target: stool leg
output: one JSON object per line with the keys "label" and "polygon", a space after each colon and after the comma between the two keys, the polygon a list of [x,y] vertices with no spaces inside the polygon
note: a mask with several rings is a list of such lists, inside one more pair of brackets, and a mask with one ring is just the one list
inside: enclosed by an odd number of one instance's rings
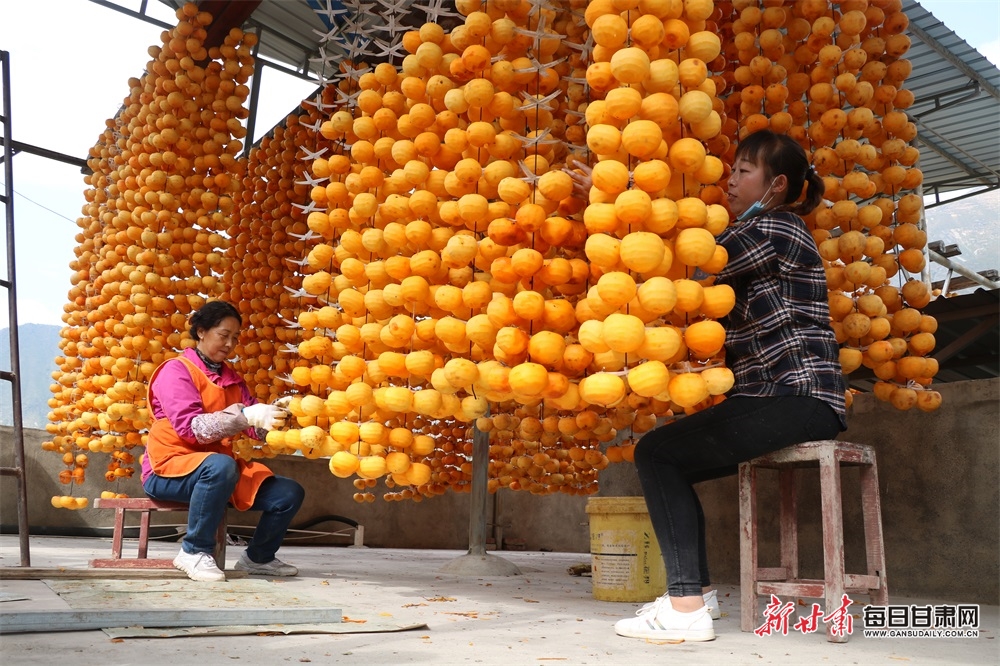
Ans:
{"label": "stool leg", "polygon": [[740,626],[742,632],[754,631],[758,603],[756,584],[758,562],[757,554],[756,477],[756,468],[748,463],[740,463],[738,474],[740,517],[740,557],[741,609]]}
{"label": "stool leg", "polygon": [[124,508],[115,508],[115,523],[112,542],[112,559],[121,559],[122,555],[124,524]]}
{"label": "stool leg", "polygon": [[[820,461],[821,499],[823,527],[826,613],[831,613],[840,607],[844,590],[844,580],[843,525],[839,461],[830,447],[821,454]],[[827,639],[831,642],[847,642],[848,636],[836,636],[832,634],[833,622],[827,624]]]}
{"label": "stool leg", "polygon": [[872,464],[860,467],[860,475],[862,498],[862,506],[865,534],[868,575],[879,577],[879,586],[876,590],[870,591],[871,604],[884,606],[888,604],[887,579],[885,569],[885,560],[877,469],[873,456]]}
{"label": "stool leg", "polygon": [[793,468],[779,469],[780,515],[780,538],[781,566],[786,570],[786,580],[797,580],[799,576],[798,567],[797,516],[797,503],[795,477],[797,471]]}
{"label": "stool leg", "polygon": [[148,545],[151,511],[140,511],[140,524],[138,550],[138,559],[146,559],[148,552]]}
{"label": "stool leg", "polygon": [[227,541],[227,517],[225,511],[217,529],[215,537],[216,541],[215,549],[213,555],[217,565],[221,569],[225,569],[225,564]]}

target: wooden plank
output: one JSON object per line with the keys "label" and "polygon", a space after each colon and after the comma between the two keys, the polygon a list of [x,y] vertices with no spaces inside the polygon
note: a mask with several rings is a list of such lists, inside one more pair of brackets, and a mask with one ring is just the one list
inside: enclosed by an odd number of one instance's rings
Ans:
{"label": "wooden plank", "polygon": [[100,606],[121,611],[131,607],[144,608],[241,608],[247,598],[255,599],[252,606],[285,607],[311,607],[325,605],[325,601],[309,601],[301,598],[286,585],[279,585],[253,576],[244,579],[210,583],[181,579],[150,580],[146,579],[43,579],[43,583],[65,601],[69,608],[94,608]]}
{"label": "wooden plank", "polygon": [[[94,579],[114,578],[119,579],[187,579],[187,574],[175,569],[134,569],[112,568],[71,569],[61,568],[10,567],[0,568],[0,580],[39,580],[49,578]],[[228,580],[248,577],[247,571],[226,570],[225,573]]]}
{"label": "wooden plank", "polygon": [[791,575],[789,569],[782,567],[772,567],[768,568],[760,567],[757,568],[755,580],[760,581],[787,581],[796,578],[795,576]]}
{"label": "wooden plank", "polygon": [[139,569],[174,569],[173,560],[162,558],[146,558],[142,559],[122,558],[98,558],[90,561],[90,566],[98,568]]}
{"label": "wooden plank", "polygon": [[115,523],[112,542],[112,558],[118,559],[122,556],[125,516],[125,511],[121,508],[115,509]]}
{"label": "wooden plank", "polygon": [[795,582],[759,582],[756,586],[757,595],[775,595],[779,597],[788,597],[825,598],[825,581],[813,579],[803,579]]}
{"label": "wooden plank", "polygon": [[871,576],[867,575],[849,574],[845,574],[845,591],[858,592],[866,592],[879,590],[881,585],[881,579],[878,575]]}
{"label": "wooden plank", "polygon": [[797,501],[796,480],[797,470],[790,468],[785,468],[778,471],[779,481],[780,507],[779,512],[779,541],[781,566],[787,573],[783,579],[797,579],[799,575],[799,565],[797,522]]}
{"label": "wooden plank", "polygon": [[879,584],[873,591],[871,598],[874,605],[888,605],[888,597],[882,524],[877,466],[873,455],[873,461],[871,467],[862,467],[860,471],[860,478],[862,498],[862,510],[864,522],[867,566],[869,576],[879,577]]}
{"label": "wooden plank", "polygon": [[[148,544],[151,512],[143,510],[140,514],[140,524],[139,537],[137,551],[137,557],[140,559],[148,559]],[[111,554],[113,558],[121,558],[121,550],[120,552]]]}
{"label": "wooden plank", "polygon": [[93,508],[106,509],[144,510],[161,511],[188,511],[188,504],[176,502],[154,500],[147,498],[95,498],[93,504]]}
{"label": "wooden plank", "polygon": [[738,467],[738,480],[740,533],[739,537],[741,594],[740,595],[741,617],[741,631],[748,632],[753,630],[758,604],[755,579],[758,568],[756,496],[757,480],[757,469],[750,463],[741,463]]}
{"label": "wooden plank", "polygon": [[64,611],[44,611],[0,613],[0,634],[95,630],[113,627],[141,626],[146,627],[192,627],[273,624],[313,624],[342,622],[342,610],[332,608],[255,608],[234,610],[220,609],[134,609],[122,611],[109,611],[104,608]]}
{"label": "wooden plank", "polygon": [[[844,585],[845,569],[843,534],[842,493],[838,451],[831,447],[822,451],[820,462],[820,479],[825,587],[825,606],[828,613],[839,607],[845,591]],[[849,635],[839,635],[834,632],[836,623],[828,623],[826,629],[827,641],[839,643],[848,641]]]}

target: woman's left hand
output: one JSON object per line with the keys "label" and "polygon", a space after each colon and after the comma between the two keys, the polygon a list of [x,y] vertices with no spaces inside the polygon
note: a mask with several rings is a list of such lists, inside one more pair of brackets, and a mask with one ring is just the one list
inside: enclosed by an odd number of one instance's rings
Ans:
{"label": "woman's left hand", "polygon": [[249,424],[254,427],[268,431],[278,428],[283,427],[288,413],[287,411],[281,408],[266,404],[259,403],[243,408],[243,414]]}

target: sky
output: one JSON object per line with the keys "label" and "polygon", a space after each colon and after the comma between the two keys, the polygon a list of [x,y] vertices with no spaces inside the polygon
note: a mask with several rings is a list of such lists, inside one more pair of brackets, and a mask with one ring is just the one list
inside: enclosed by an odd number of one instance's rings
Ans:
{"label": "sky", "polygon": [[[0,3],[0,49],[10,53],[12,135],[15,140],[84,159],[104,128],[105,121],[115,115],[128,91],[127,79],[141,76],[149,59],[147,47],[160,44],[161,28],[86,0],[48,0],[44,3],[6,0]],[[15,227],[14,238],[18,322],[63,325],[61,318],[70,285],[69,263],[73,260],[85,185],[80,168],[22,152],[13,158]],[[315,89],[317,85],[269,68],[264,70],[255,134],[262,136]],[[171,9],[157,0],[148,0],[148,14],[172,25],[177,22]],[[9,325],[7,290],[0,289],[0,329]],[[6,237],[0,230],[0,277],[8,277]],[[116,4],[138,12],[140,0],[112,0]]]}
{"label": "sky", "polygon": [[[0,49],[10,53],[12,135],[15,140],[82,158],[95,143],[107,119],[115,116],[127,91],[127,79],[141,76],[148,58],[147,47],[159,43],[160,28],[86,0],[48,0],[44,3],[6,0],[0,4]],[[61,317],[70,284],[69,262],[73,260],[85,184],[79,168],[24,153],[14,156],[15,263],[17,283],[17,316],[19,323],[63,324]],[[922,5],[995,64],[1000,62],[1000,3],[995,0],[923,0]],[[267,68],[263,74],[256,133],[261,136],[314,90],[315,85]],[[148,0],[148,13],[171,24],[175,22],[171,9],[156,0]],[[8,278],[6,237],[0,231],[0,276]],[[0,288],[0,329],[9,325],[7,292]],[[121,6],[137,11],[141,0],[112,0]]]}

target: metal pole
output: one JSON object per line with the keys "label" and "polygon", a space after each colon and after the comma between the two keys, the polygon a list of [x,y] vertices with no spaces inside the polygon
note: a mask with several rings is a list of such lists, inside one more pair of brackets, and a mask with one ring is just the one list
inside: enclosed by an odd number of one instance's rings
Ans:
{"label": "metal pole", "polygon": [[[20,379],[17,307],[16,298],[14,224],[14,190],[12,180],[12,161],[13,153],[11,141],[4,141],[4,164],[5,190],[4,194],[8,275],[3,284],[8,290],[9,329],[11,372],[3,378],[11,382],[14,449],[15,464],[13,468],[1,468],[0,473],[18,477],[18,503],[17,508],[19,532],[20,562],[21,567],[30,567],[29,538],[29,527],[27,511],[27,498]],[[3,132],[6,139],[11,137],[11,114],[10,57],[8,52],[0,50],[0,65],[2,69],[3,109]]]}
{"label": "metal pole", "polygon": [[517,566],[501,557],[486,553],[486,516],[488,496],[489,434],[473,426],[472,485],[470,496],[469,549],[467,553],[445,564],[440,570],[441,572],[467,576],[502,576],[521,575],[521,571]]}
{"label": "metal pole", "polygon": [[138,12],[118,5],[108,0],[90,0],[91,2],[138,19],[167,30],[174,29],[174,25],[158,20],[144,13],[145,7],[141,7],[142,11]]}
{"label": "metal pole", "polygon": [[[924,265],[920,273],[920,279],[926,284],[929,293],[932,289],[932,281],[930,273],[930,268],[931,260],[929,255],[929,251],[925,243],[924,250]],[[928,231],[927,222],[926,211],[922,206],[918,223],[918,228],[925,232],[925,238]],[[916,193],[920,198],[922,202],[924,194],[922,184],[918,186]]]}
{"label": "metal pole", "polygon": [[254,59],[254,70],[249,102],[249,115],[247,121],[247,130],[244,142],[244,154],[249,155],[250,148],[253,145],[256,122],[257,108],[261,84],[261,80],[263,69],[263,64],[261,60],[258,56],[261,42],[263,37],[263,27],[258,27],[257,35],[258,39],[254,45],[252,51],[252,55]]}
{"label": "metal pole", "polygon": [[964,266],[955,262],[950,259],[943,256],[933,250],[928,250],[928,254],[931,260],[963,276],[988,289],[995,289],[1000,287],[1000,283],[994,282]]}
{"label": "metal pole", "polygon": [[486,555],[486,518],[488,490],[489,434],[473,427],[473,461],[472,484],[470,502],[469,555]]}
{"label": "metal pole", "polygon": [[503,532],[504,526],[501,521],[503,514],[502,501],[503,493],[498,491],[493,496],[492,531],[496,550],[503,550],[504,538]]}

